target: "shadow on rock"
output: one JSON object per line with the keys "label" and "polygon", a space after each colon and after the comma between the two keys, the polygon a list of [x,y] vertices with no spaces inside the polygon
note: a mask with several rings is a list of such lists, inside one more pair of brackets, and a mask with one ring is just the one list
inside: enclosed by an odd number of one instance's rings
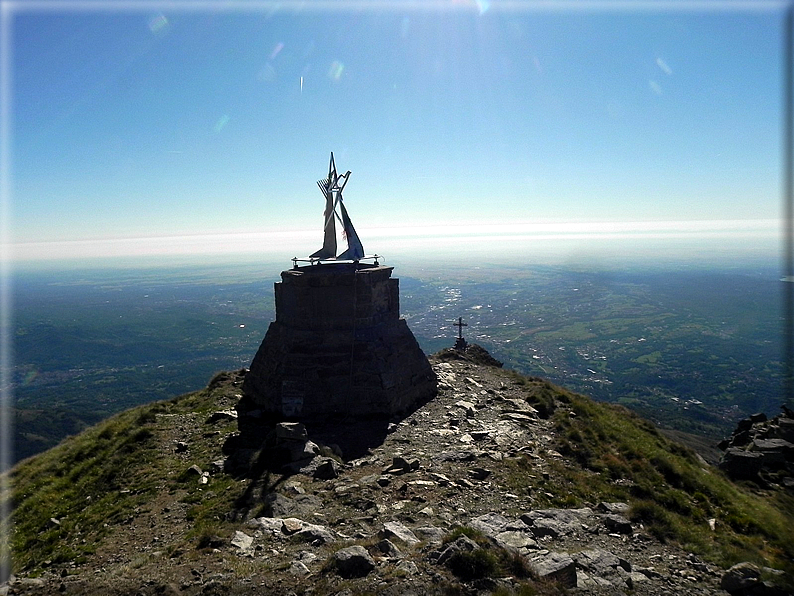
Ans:
{"label": "shadow on rock", "polygon": [[250,480],[236,501],[232,517],[243,520],[256,511],[260,516],[272,507],[272,499],[277,487],[292,475],[301,474],[323,479],[336,478],[344,462],[366,456],[370,450],[382,445],[389,432],[401,418],[372,417],[358,418],[349,416],[299,421],[287,421],[265,416],[243,397],[235,408],[238,414],[238,432],[229,436],[223,446],[224,459],[223,468],[226,473],[241,480]]}

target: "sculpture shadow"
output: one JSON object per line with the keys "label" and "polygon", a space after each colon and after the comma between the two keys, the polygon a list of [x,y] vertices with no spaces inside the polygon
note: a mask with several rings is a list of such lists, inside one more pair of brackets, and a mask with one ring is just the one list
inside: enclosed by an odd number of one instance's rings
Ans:
{"label": "sculpture shadow", "polygon": [[373,449],[382,445],[388,435],[401,422],[432,399],[432,397],[415,404],[413,408],[394,416],[363,416],[343,415],[294,418],[263,415],[249,397],[242,397],[235,407],[238,413],[238,427],[239,433],[227,447],[225,451],[225,455],[242,455],[243,459],[252,452],[244,450],[262,450],[257,459],[258,464],[252,465],[249,473],[260,473],[267,469],[271,471],[281,471],[279,458],[272,459],[269,469],[266,456],[267,450],[262,448],[265,441],[276,425],[281,422],[300,422],[305,426],[309,439],[347,462],[369,455]]}
{"label": "sculpture shadow", "polygon": [[[260,450],[267,437],[279,422],[300,422],[305,426],[310,440],[346,461],[354,460],[368,455],[375,448],[383,444],[390,430],[428,401],[423,401],[409,411],[397,416],[359,416],[345,415],[293,418],[262,415],[255,404],[248,397],[243,397],[237,404],[239,434],[235,438],[226,455],[230,455],[241,450],[250,449]],[[281,464],[277,458],[271,464],[270,471],[276,471]],[[267,463],[262,463],[250,469],[262,471],[267,467]]]}
{"label": "sculpture shadow", "polygon": [[325,446],[338,455],[345,461],[351,461],[371,454],[371,450],[383,444],[389,432],[390,425],[394,424],[395,419],[386,417],[363,417],[339,416],[320,420],[309,419],[302,421],[307,429],[309,439],[321,446]]}
{"label": "sculpture shadow", "polygon": [[277,487],[290,477],[298,473],[294,452],[273,441],[276,425],[281,422],[301,422],[306,428],[308,441],[316,443],[325,455],[339,458],[347,462],[371,455],[373,449],[383,445],[389,433],[403,420],[425,404],[426,400],[399,416],[372,416],[360,417],[345,415],[294,420],[281,417],[263,416],[251,401],[244,396],[235,407],[238,413],[238,433],[228,437],[222,449],[226,457],[224,471],[240,480],[247,480],[247,484],[235,502],[235,510],[231,515],[236,519],[246,518],[252,513],[259,515],[265,514],[269,497],[276,492]]}

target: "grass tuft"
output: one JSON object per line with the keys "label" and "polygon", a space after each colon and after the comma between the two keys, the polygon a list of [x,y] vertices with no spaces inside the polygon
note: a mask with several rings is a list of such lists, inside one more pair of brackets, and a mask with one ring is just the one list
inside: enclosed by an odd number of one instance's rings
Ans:
{"label": "grass tuft", "polygon": [[447,564],[454,575],[464,581],[494,577],[499,567],[497,557],[489,550],[482,548],[469,552],[458,552],[450,558]]}
{"label": "grass tuft", "polygon": [[467,526],[458,526],[443,538],[443,544],[449,544],[464,535],[476,543],[478,548],[469,552],[459,552],[450,557],[447,564],[454,575],[463,581],[470,581],[478,579],[511,576],[520,579],[534,578],[534,576],[526,560],[516,552],[510,551],[499,546],[491,539],[478,530]]}

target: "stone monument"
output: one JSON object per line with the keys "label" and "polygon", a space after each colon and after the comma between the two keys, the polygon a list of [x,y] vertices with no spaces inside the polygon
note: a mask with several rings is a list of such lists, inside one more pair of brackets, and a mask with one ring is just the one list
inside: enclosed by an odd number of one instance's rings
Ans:
{"label": "stone monument", "polygon": [[[308,257],[293,259],[293,268],[282,272],[280,282],[275,283],[276,320],[272,322],[246,376],[243,387],[244,394],[268,415],[288,419],[317,419],[336,415],[347,416],[398,415],[411,411],[437,393],[437,382],[435,374],[404,319],[399,317],[399,279],[390,278],[393,268],[379,265],[379,255],[366,256],[342,201],[342,191],[350,174],[337,175],[332,153],[328,178],[317,182],[326,200],[323,248]],[[342,225],[347,249],[337,255],[336,222]]]}

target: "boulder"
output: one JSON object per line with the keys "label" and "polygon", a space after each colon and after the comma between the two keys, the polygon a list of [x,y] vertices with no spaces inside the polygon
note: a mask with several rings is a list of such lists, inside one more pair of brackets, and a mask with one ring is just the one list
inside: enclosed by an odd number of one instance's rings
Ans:
{"label": "boulder", "polygon": [[304,424],[297,422],[283,422],[278,424],[274,427],[273,434],[277,442],[286,441],[304,442],[308,440],[308,435]]}
{"label": "boulder", "polygon": [[288,571],[293,575],[299,576],[303,576],[307,575],[311,572],[304,563],[300,561],[293,561]]}
{"label": "boulder", "polygon": [[488,430],[479,430],[475,431],[472,431],[469,433],[474,441],[482,441],[490,437],[492,431]]}
{"label": "boulder", "polygon": [[557,582],[567,588],[574,588],[577,586],[576,565],[573,559],[566,553],[549,552],[548,554],[542,555],[535,557],[531,560],[531,564],[539,579],[549,579]]}
{"label": "boulder", "polygon": [[300,442],[294,441],[288,441],[283,444],[282,453],[288,453],[288,463],[296,463],[313,459],[319,452],[319,446],[315,443],[311,441]]}
{"label": "boulder", "polygon": [[602,513],[615,514],[626,516],[628,514],[630,507],[627,503],[617,502],[600,502],[596,507],[597,511]]}
{"label": "boulder", "polygon": [[313,477],[318,479],[325,480],[336,479],[339,475],[339,465],[333,458],[324,458],[316,468],[313,474]]}
{"label": "boulder", "polygon": [[272,535],[284,535],[291,536],[293,539],[318,545],[332,542],[336,540],[335,536],[324,526],[320,525],[311,524],[297,518],[280,518],[260,517],[248,521],[246,525]]}
{"label": "boulder", "polygon": [[282,531],[284,534],[291,535],[303,529],[304,525],[303,521],[297,518],[286,518],[282,520]]}
{"label": "boulder", "polygon": [[321,507],[321,501],[317,496],[309,494],[298,494],[293,497],[289,497],[278,493],[271,493],[265,499],[264,514],[268,517],[278,518],[301,517],[310,515]]}
{"label": "boulder", "polygon": [[249,520],[246,525],[253,528],[258,529],[263,532],[275,535],[277,534],[281,534],[283,525],[283,519],[279,518],[260,517]]}
{"label": "boulder", "polygon": [[[402,560],[396,565],[396,569],[404,573],[409,576],[414,576],[418,574],[419,570],[416,564],[412,561],[406,560]],[[405,593],[409,594],[410,592]]]}
{"label": "boulder", "polygon": [[238,417],[237,411],[233,410],[214,411],[208,418],[206,422],[207,424],[211,424],[220,421],[227,421],[236,420]]}
{"label": "boulder", "polygon": [[401,551],[398,549],[394,543],[387,539],[382,539],[376,545],[379,551],[384,555],[391,558],[400,558],[402,555]]}
{"label": "boulder", "polygon": [[418,470],[420,466],[419,460],[417,459],[408,460],[402,457],[398,456],[393,458],[392,463],[390,466],[383,470],[383,474],[388,474],[399,475]]}
{"label": "boulder", "polygon": [[727,449],[723,457],[718,466],[722,470],[730,477],[736,479],[757,479],[763,465],[763,454],[759,452],[753,452],[734,447]]}
{"label": "boulder", "polygon": [[626,518],[621,515],[611,514],[602,515],[602,522],[607,529],[611,532],[630,535],[634,532],[631,523]]}
{"label": "boulder", "polygon": [[565,534],[567,529],[566,525],[554,519],[548,518],[540,518],[533,521],[530,529],[534,536],[541,538],[549,535],[552,538],[557,538],[561,535]]}
{"label": "boulder", "polygon": [[476,480],[483,481],[492,473],[491,470],[486,469],[477,467],[478,468],[473,468],[468,471],[469,476]]}
{"label": "boulder", "polygon": [[776,438],[781,438],[790,442],[794,442],[794,419],[790,418],[779,418],[777,421]]}
{"label": "boulder", "polygon": [[488,513],[472,520],[469,525],[475,529],[490,537],[494,537],[505,529],[509,522],[505,517],[495,513]]}
{"label": "boulder", "polygon": [[335,541],[335,537],[325,526],[306,523],[304,522],[302,529],[294,535],[296,538],[314,545],[318,545],[330,543]]}
{"label": "boulder", "polygon": [[746,594],[760,582],[761,570],[757,565],[747,562],[742,562],[728,569],[722,577],[720,583],[721,588],[733,595],[737,595]]}
{"label": "boulder", "polygon": [[593,513],[592,509],[588,508],[570,509],[562,509],[554,508],[552,509],[546,509],[534,510],[521,516],[521,520],[526,524],[530,526],[536,525],[539,520],[550,520],[557,523],[550,524],[546,523],[539,524],[539,528],[544,525],[559,534],[569,534],[582,529],[582,522],[592,517]]}
{"label": "boulder", "polygon": [[462,408],[466,416],[470,418],[476,416],[476,409],[474,404],[468,401],[460,400],[453,405]]}
{"label": "boulder", "polygon": [[650,581],[650,578],[645,574],[638,572],[630,572],[626,578],[626,584],[634,588],[637,584]]}
{"label": "boulder", "polygon": [[415,535],[429,544],[437,546],[443,544],[443,538],[445,534],[443,530],[431,525],[415,528],[414,531]]}
{"label": "boulder", "polygon": [[628,573],[632,571],[630,563],[608,551],[600,548],[590,548],[577,553],[572,556],[577,565],[595,575],[602,577],[607,577],[615,574],[619,567]]}
{"label": "boulder", "polygon": [[297,507],[293,499],[284,495],[277,493],[271,493],[264,498],[264,513],[266,517],[276,518],[291,517],[295,516]]}
{"label": "boulder", "polygon": [[241,551],[246,551],[250,549],[254,539],[243,532],[236,530],[231,540],[231,545],[236,547]]}
{"label": "boulder", "polygon": [[753,425],[753,421],[749,418],[740,420],[737,424],[737,428],[734,434],[744,431],[750,430]]}
{"label": "boulder", "polygon": [[509,530],[498,533],[493,537],[498,545],[509,550],[533,549],[538,547],[538,543],[532,538],[532,534],[526,531]]}
{"label": "boulder", "polygon": [[375,562],[365,549],[359,545],[354,545],[340,550],[333,554],[333,559],[334,565],[339,575],[346,579],[365,577],[375,568]]}
{"label": "boulder", "polygon": [[457,554],[465,552],[472,552],[480,548],[478,544],[466,536],[464,535],[459,537],[454,541],[450,543],[435,553],[437,557],[435,562],[439,564],[445,564]]}
{"label": "boulder", "polygon": [[583,521],[589,519],[593,514],[592,510],[588,508],[580,509],[554,509],[534,510],[521,515],[521,519],[530,529],[536,537],[550,536],[555,537],[571,534],[581,530],[583,526]]}
{"label": "boulder", "polygon": [[297,560],[307,565],[312,563],[318,559],[318,555],[311,551],[303,550],[298,555]]}
{"label": "boulder", "polygon": [[606,593],[610,593],[615,590],[615,586],[609,580],[596,576],[592,576],[592,577],[583,570],[577,569],[576,573],[577,577],[577,588],[580,588],[586,591],[590,589],[602,589],[607,590]]}
{"label": "boulder", "polygon": [[763,462],[764,467],[780,467],[784,465],[786,461],[794,461],[794,444],[783,439],[775,438],[770,439],[754,439],[750,447],[751,451],[762,453],[764,457]]}
{"label": "boulder", "polygon": [[721,442],[719,446],[725,450],[718,467],[733,479],[744,479],[763,483],[770,482],[774,486],[789,486],[794,472],[794,419],[790,418],[784,406],[784,413],[768,420],[765,414],[759,413],[739,422],[738,426],[729,439]]}
{"label": "boulder", "polygon": [[385,522],[383,529],[378,534],[381,539],[388,539],[395,538],[408,545],[414,545],[419,543],[420,541],[413,532],[401,523],[396,521]]}
{"label": "boulder", "polygon": [[185,475],[189,477],[190,476],[194,476],[198,477],[202,476],[202,472],[201,468],[196,465],[192,465],[185,471]]}
{"label": "boulder", "polygon": [[632,573],[633,574],[638,573],[643,575],[651,580],[658,580],[663,579],[664,576],[660,573],[649,567],[636,567]]}

